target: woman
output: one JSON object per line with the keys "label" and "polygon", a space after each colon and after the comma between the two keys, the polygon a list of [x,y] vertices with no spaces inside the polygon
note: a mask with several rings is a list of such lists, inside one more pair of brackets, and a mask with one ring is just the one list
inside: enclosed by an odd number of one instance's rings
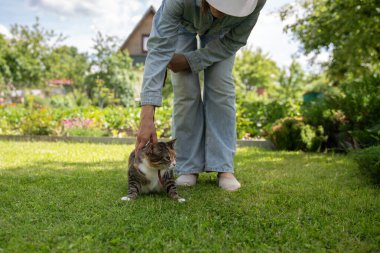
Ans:
{"label": "woman", "polygon": [[[177,180],[177,185],[191,186],[196,184],[198,173],[205,172],[218,172],[218,185],[225,190],[232,191],[239,189],[241,185],[234,176],[233,160],[236,147],[236,132],[235,91],[232,76],[235,53],[246,43],[251,31],[256,24],[260,11],[265,4],[265,0],[163,0],[162,4],[154,17],[151,34],[148,43],[148,53],[145,66],[141,97],[142,104],[140,127],[137,137],[136,150],[140,150],[148,141],[157,142],[157,138],[154,123],[154,108],[161,105],[162,95],[162,85],[164,81],[167,67],[174,72],[172,77],[174,97],[173,120],[173,136],[177,139],[175,148],[177,153],[177,171],[180,176]],[[204,89],[201,93],[198,73],[204,69]],[[197,34],[200,42],[197,44]]]}

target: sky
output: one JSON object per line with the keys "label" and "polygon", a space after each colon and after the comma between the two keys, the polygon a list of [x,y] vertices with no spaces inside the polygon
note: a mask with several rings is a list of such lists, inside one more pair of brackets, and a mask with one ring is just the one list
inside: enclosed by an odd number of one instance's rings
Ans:
{"label": "sky", "polygon": [[[0,0],[0,32],[9,36],[9,29],[12,24],[33,25],[37,16],[42,26],[48,29],[52,29],[68,37],[63,44],[73,45],[81,51],[90,51],[93,44],[93,39],[98,31],[108,35],[117,36],[122,40],[126,39],[131,31],[151,4],[157,9],[160,6],[161,0]],[[283,5],[292,3],[296,0],[268,0],[262,11],[258,21],[249,38],[247,46],[253,49],[260,48],[265,52],[282,67],[287,66],[291,63],[292,56],[299,51],[300,46],[298,42],[294,40],[290,34],[284,34],[283,29],[284,25],[279,18],[278,11]],[[306,56],[305,57],[297,57],[306,70],[308,68]]]}

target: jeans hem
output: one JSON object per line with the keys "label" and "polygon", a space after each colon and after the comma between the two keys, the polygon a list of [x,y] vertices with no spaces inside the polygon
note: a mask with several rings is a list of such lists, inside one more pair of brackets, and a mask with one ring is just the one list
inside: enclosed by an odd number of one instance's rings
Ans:
{"label": "jeans hem", "polygon": [[202,170],[194,170],[184,171],[180,171],[176,170],[176,174],[179,175],[194,174],[199,174],[204,171]]}
{"label": "jeans hem", "polygon": [[212,168],[208,167],[204,170],[207,172],[225,172],[234,173],[234,169],[232,168]]}

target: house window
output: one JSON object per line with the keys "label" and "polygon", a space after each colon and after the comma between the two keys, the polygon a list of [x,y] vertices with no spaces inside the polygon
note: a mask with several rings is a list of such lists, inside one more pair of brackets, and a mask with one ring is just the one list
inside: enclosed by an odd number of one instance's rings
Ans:
{"label": "house window", "polygon": [[148,49],[147,44],[149,38],[149,34],[143,34],[142,37],[142,49],[143,53],[147,53]]}

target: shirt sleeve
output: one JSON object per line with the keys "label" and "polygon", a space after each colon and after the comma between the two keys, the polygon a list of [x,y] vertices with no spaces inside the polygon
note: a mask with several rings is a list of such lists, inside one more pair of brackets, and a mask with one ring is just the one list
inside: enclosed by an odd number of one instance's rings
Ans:
{"label": "shirt sleeve", "polygon": [[210,42],[203,48],[193,51],[184,53],[184,54],[188,61],[192,71],[196,73],[199,72],[217,62],[219,62],[230,57],[236,53],[240,48],[246,45],[249,36],[252,30],[257,22],[260,12],[266,1],[260,1],[263,3],[255,9],[255,11],[246,18],[238,25],[225,34],[221,39],[217,39]]}
{"label": "shirt sleeve", "polygon": [[182,15],[183,15],[183,0],[167,0],[162,2],[161,6],[154,17],[150,36],[147,43],[148,52],[145,64],[143,80],[141,92],[141,105],[147,105],[162,106],[162,89],[167,66],[174,54],[177,40],[178,31]]}

